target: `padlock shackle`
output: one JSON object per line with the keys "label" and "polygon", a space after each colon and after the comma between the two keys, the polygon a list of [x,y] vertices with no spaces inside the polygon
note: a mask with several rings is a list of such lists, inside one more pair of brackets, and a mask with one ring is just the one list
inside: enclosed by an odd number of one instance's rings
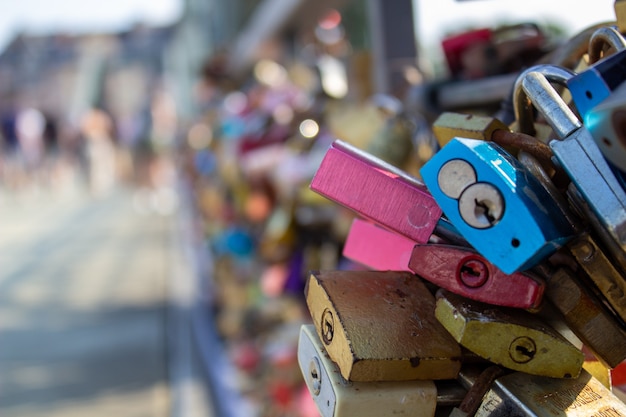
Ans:
{"label": "padlock shackle", "polygon": [[605,46],[613,47],[616,52],[626,49],[626,40],[615,26],[606,26],[598,29],[593,33],[589,41],[588,52],[589,60],[588,65],[592,65],[598,61],[601,57],[602,52]]}
{"label": "padlock shackle", "polygon": [[[576,74],[567,68],[546,64],[531,67],[521,73],[515,82],[513,99],[514,111],[519,131],[534,136],[536,132],[533,123],[533,106],[544,116],[557,135],[562,138],[581,126],[580,122],[551,84],[552,83],[567,87],[567,81]],[[556,110],[563,113],[556,115]]]}

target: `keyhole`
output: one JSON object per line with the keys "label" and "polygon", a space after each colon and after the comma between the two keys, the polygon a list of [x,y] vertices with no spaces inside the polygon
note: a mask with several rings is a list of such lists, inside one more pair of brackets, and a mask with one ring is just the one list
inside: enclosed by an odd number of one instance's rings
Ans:
{"label": "keyhole", "polygon": [[522,336],[513,340],[509,348],[509,354],[511,359],[515,362],[521,364],[527,363],[533,359],[536,352],[536,346],[534,341],[530,337]]}
{"label": "keyhole", "polygon": [[309,371],[311,379],[311,392],[315,395],[319,395],[321,388],[321,384],[320,365],[317,357],[313,357],[309,365]]}
{"label": "keyhole", "polygon": [[486,264],[479,259],[471,258],[464,261],[463,262],[459,270],[459,277],[461,282],[466,286],[472,288],[476,288],[480,287],[486,283],[489,277],[489,272]]}
{"label": "keyhole", "polygon": [[459,198],[459,213],[465,222],[470,226],[479,229],[485,229],[494,226],[503,217],[505,208],[505,203],[501,193],[495,186],[489,183],[474,183],[465,189]]}
{"label": "keyhole", "polygon": [[493,206],[492,202],[484,200],[480,201],[477,199],[475,199],[475,212],[476,218],[480,221],[486,222],[490,225],[495,224],[496,220],[495,216],[491,212]]}
{"label": "keyhole", "polygon": [[322,335],[322,339],[325,344],[328,345],[331,343],[334,337],[334,320],[332,312],[327,309],[323,312],[321,321]]}

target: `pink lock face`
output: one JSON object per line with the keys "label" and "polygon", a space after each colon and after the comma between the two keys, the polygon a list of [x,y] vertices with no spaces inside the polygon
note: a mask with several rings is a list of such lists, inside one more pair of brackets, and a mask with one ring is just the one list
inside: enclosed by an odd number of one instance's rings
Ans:
{"label": "pink lock face", "polygon": [[375,157],[340,141],[335,141],[327,152],[311,183],[311,189],[337,203],[349,208],[360,216],[419,243],[426,243],[432,234],[443,212],[423,184],[394,167]]}
{"label": "pink lock face", "polygon": [[353,222],[343,248],[343,255],[347,258],[353,261],[361,264],[371,269],[381,271],[404,271],[411,272],[408,266],[412,252],[416,242],[401,235],[384,229],[370,222],[356,218]]}

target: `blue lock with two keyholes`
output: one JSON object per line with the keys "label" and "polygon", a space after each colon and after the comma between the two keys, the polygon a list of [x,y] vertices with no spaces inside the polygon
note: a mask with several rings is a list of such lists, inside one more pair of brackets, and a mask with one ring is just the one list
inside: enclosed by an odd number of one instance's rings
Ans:
{"label": "blue lock with two keyholes", "polygon": [[428,161],[420,170],[424,182],[447,218],[467,241],[486,258],[504,272],[508,274],[531,268],[553,253],[570,239],[574,233],[573,227],[562,215],[556,203],[535,177],[519,162],[495,143],[463,138],[454,138]]}

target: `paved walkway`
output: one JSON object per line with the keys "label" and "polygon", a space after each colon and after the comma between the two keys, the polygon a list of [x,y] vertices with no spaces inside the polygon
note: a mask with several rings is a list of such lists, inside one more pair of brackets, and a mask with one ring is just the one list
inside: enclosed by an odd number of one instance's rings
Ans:
{"label": "paved walkway", "polygon": [[74,190],[63,194],[31,196],[17,199],[0,193],[0,413],[1,417],[24,416],[70,417],[77,416],[166,416],[171,414],[172,406],[169,391],[167,312],[166,303],[168,279],[172,271],[173,217],[154,214],[139,213],[133,206],[133,195],[131,191],[117,190],[107,197],[92,198]]}

